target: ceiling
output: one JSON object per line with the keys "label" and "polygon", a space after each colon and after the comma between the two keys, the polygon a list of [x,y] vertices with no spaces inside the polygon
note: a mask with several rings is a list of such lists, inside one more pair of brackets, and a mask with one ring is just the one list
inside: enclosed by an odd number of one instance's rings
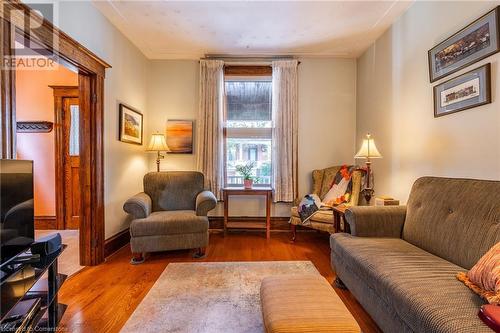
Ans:
{"label": "ceiling", "polygon": [[108,1],[94,1],[94,5],[128,38],[150,59],[197,59],[207,54],[217,54],[253,56],[285,55],[327,57],[358,57],[373,42],[411,5],[412,1],[211,1]]}

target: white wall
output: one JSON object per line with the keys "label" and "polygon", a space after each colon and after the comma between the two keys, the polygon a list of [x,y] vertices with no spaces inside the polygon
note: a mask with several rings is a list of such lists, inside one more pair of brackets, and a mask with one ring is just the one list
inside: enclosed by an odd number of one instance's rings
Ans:
{"label": "white wall", "polygon": [[[299,193],[304,194],[309,193],[311,172],[315,168],[322,168],[337,164],[353,162],[355,134],[355,97],[356,61],[347,59],[300,59],[299,72]],[[160,131],[164,132],[167,119],[191,119],[196,120],[198,111],[198,76],[199,66],[196,60],[173,61],[167,60],[157,60],[150,63],[148,78],[148,132]],[[231,199],[230,214],[240,216],[259,216],[265,212],[265,200],[257,197],[235,197]],[[195,170],[195,154],[192,155],[168,155],[161,163],[161,170]],[[289,216],[290,205],[286,204],[273,205],[272,216]],[[155,170],[155,156],[150,154],[149,170]],[[222,215],[221,205],[210,214]]]}
{"label": "white wall", "polygon": [[[376,178],[375,191],[379,194],[391,195],[405,202],[415,178],[426,175],[488,179],[500,179],[500,87],[499,54],[491,56],[433,84],[429,83],[427,51],[431,48],[496,6],[498,2],[417,2],[382,36],[357,60],[357,140],[358,146],[365,133],[371,132],[384,159],[374,161],[374,170]],[[489,62],[492,62],[492,97],[493,103],[438,118],[433,118],[433,102],[432,87],[436,84]]]}
{"label": "white wall", "polygon": [[[127,198],[142,190],[142,177],[148,170],[148,156],[144,150],[144,146],[133,145],[118,141],[118,103],[123,102],[145,113],[145,129],[148,122],[146,103],[147,71],[148,61],[139,50],[114,27],[90,2],[79,1],[75,2],[59,2],[58,24],[61,29],[111,65],[111,69],[106,70],[104,105],[104,145],[105,233],[105,237],[109,238],[129,226],[127,215],[123,212],[122,205]],[[145,134],[144,141],[148,140]]]}

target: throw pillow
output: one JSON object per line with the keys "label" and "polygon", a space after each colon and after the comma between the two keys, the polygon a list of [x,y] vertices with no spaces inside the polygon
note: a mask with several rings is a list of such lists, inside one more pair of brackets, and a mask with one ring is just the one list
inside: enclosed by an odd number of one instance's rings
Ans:
{"label": "throw pillow", "polygon": [[465,285],[491,304],[500,305],[500,242],[497,242],[476,264],[467,274],[462,272],[457,274],[457,278],[466,284]]}

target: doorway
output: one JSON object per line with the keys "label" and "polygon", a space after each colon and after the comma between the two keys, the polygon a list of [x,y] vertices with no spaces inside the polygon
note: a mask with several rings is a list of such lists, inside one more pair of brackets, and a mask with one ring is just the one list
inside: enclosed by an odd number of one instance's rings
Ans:
{"label": "doorway", "polygon": [[[80,197],[79,214],[80,225],[79,232],[79,256],[81,265],[96,265],[104,261],[104,158],[103,154],[104,140],[104,107],[103,103],[105,70],[111,66],[42,17],[37,11],[18,1],[5,1],[0,16],[0,23],[2,27],[0,34],[0,51],[2,59],[17,58],[16,51],[20,42],[25,49],[35,44],[53,56],[55,62],[68,68],[78,74],[79,108],[79,159],[79,180],[78,193]],[[0,89],[0,116],[2,120],[0,124],[0,158],[16,159],[16,103],[15,70],[5,66],[0,68],[0,78],[2,82]]]}
{"label": "doorway", "polygon": [[58,229],[69,229],[76,230],[80,228],[80,209],[81,204],[80,187],[80,126],[79,91],[77,86],[52,86],[54,98],[55,164],[56,179],[55,184],[55,194],[57,225]]}
{"label": "doorway", "polygon": [[[69,276],[80,270],[79,232],[80,201],[79,162],[79,108],[78,73],[60,64],[49,70],[37,69],[27,70],[18,68],[15,73],[16,103],[16,112],[17,124],[23,124],[16,132],[16,150],[18,159],[32,160],[34,169],[34,217],[35,239],[57,233],[61,234],[63,242],[67,247],[59,259],[59,271]],[[38,122],[51,125],[45,129],[39,129],[31,125]],[[55,191],[58,186],[63,191]]]}

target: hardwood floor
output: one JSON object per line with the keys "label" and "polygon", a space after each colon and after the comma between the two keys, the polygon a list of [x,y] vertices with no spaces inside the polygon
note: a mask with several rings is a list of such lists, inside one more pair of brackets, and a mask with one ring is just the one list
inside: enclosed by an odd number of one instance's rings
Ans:
{"label": "hardwood floor", "polygon": [[[134,266],[129,264],[131,253],[128,246],[121,249],[99,266],[87,267],[68,279],[60,290],[59,302],[69,305],[61,324],[61,332],[119,332],[127,320],[169,263],[174,262],[201,261],[258,261],[281,260],[311,260],[322,275],[332,282],[335,274],[330,267],[330,255],[328,235],[317,233],[299,233],[296,244],[289,244],[289,234],[281,232],[273,233],[268,241],[262,233],[254,232],[246,233],[230,233],[225,237],[220,233],[211,233],[206,259],[198,260],[191,258],[191,251],[177,251],[151,254],[144,264]],[[374,322],[349,292],[335,288],[335,290],[355,317],[364,333],[381,332]]]}

